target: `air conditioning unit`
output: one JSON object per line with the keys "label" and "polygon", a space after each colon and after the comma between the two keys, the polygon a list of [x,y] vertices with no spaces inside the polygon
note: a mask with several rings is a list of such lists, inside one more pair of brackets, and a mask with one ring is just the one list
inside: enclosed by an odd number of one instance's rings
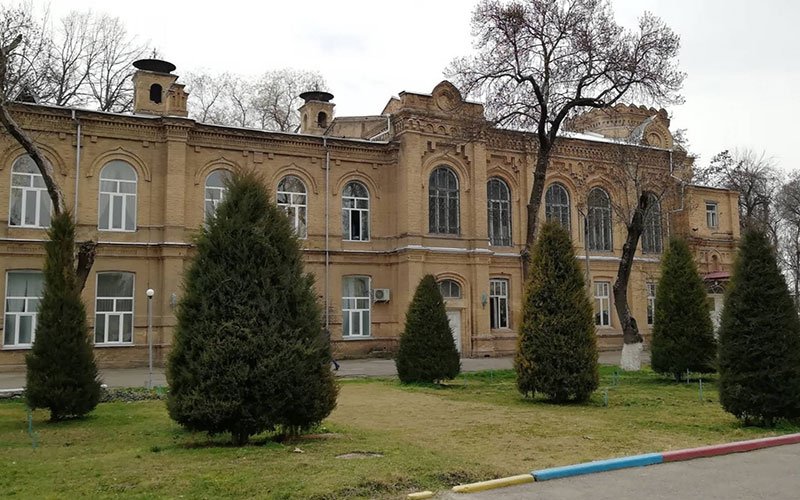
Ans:
{"label": "air conditioning unit", "polygon": [[374,288],[373,291],[373,302],[389,302],[390,298],[390,289],[382,288]]}

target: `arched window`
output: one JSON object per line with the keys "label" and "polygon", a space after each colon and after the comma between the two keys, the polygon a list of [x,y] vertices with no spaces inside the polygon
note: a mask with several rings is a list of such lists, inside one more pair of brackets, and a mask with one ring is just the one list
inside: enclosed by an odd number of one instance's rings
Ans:
{"label": "arched window", "polygon": [[317,119],[317,123],[318,127],[323,128],[327,127],[327,115],[325,112],[319,111]]}
{"label": "arched window", "polygon": [[569,232],[570,230],[570,201],[568,192],[564,186],[557,183],[553,183],[547,189],[545,197],[545,221],[556,221]]}
{"label": "arched window", "polygon": [[163,90],[161,84],[152,84],[150,88],[150,100],[154,103],[162,103],[162,94]]}
{"label": "arched window", "polygon": [[644,230],[642,236],[642,249],[644,253],[661,253],[663,248],[662,239],[661,216],[660,204],[658,198],[652,193],[648,193],[648,204],[644,219]]}
{"label": "arched window", "polygon": [[30,156],[25,155],[18,158],[14,163],[11,170],[11,193],[9,220],[9,226],[32,227],[49,227],[51,215],[51,201],[42,176],[38,168]]}
{"label": "arched window", "polygon": [[438,283],[438,286],[443,299],[461,299],[461,288],[458,282],[454,280],[450,279],[444,279]]}
{"label": "arched window", "polygon": [[137,175],[133,167],[121,160],[114,160],[105,165],[101,171],[100,178],[99,203],[98,207],[99,221],[98,228],[102,230],[115,231],[136,231]]}
{"label": "arched window", "polygon": [[226,182],[231,173],[225,170],[219,169],[213,171],[207,176],[205,184],[204,205],[204,218],[205,222],[209,221],[211,217],[215,214],[218,206],[223,200],[227,191]]}
{"label": "arched window", "polygon": [[303,239],[307,237],[307,192],[304,183],[296,176],[290,175],[283,178],[279,183],[277,187],[277,205],[283,209],[287,215],[298,237]]}
{"label": "arched window", "polygon": [[429,181],[429,232],[443,234],[459,234],[459,193],[457,176],[448,168],[443,166],[437,168],[431,173]]}
{"label": "arched window", "polygon": [[353,241],[365,241],[369,240],[369,195],[368,191],[364,185],[358,182],[349,182],[342,191],[342,211],[343,239]]}
{"label": "arched window", "polygon": [[601,188],[593,188],[590,192],[588,198],[588,221],[587,242],[589,250],[606,251],[613,251],[611,202],[609,196],[606,191]]}
{"label": "arched window", "polygon": [[488,224],[489,239],[491,245],[500,246],[511,246],[511,240],[510,190],[505,182],[498,178],[491,178],[487,184]]}

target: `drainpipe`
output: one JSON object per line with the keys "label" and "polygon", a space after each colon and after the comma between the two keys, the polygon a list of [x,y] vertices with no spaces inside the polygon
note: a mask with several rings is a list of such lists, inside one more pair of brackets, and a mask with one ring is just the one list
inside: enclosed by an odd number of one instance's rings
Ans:
{"label": "drainpipe", "polygon": [[329,200],[330,156],[327,141],[327,137],[323,135],[323,145],[325,152],[325,273],[324,277],[325,313],[325,330],[329,333],[330,319],[329,311],[330,307],[329,300],[329,275],[330,261],[329,238]]}
{"label": "drainpipe", "polygon": [[76,109],[71,109],[71,118],[76,124],[76,143],[77,147],[76,152],[75,178],[74,191],[73,220],[77,226],[78,214],[79,187],[81,156],[81,147],[82,125],[76,114]]}

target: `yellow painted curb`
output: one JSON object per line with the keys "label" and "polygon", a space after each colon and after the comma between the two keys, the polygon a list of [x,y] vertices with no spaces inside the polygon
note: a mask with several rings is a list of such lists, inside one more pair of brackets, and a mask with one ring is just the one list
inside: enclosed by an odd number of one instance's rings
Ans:
{"label": "yellow painted curb", "polygon": [[458,493],[469,493],[510,486],[534,482],[534,478],[529,472],[528,474],[524,474],[491,480],[456,486],[452,488],[452,491]]}
{"label": "yellow painted curb", "polygon": [[408,500],[421,500],[430,498],[434,496],[434,493],[430,491],[424,491],[422,492],[412,493],[407,495]]}

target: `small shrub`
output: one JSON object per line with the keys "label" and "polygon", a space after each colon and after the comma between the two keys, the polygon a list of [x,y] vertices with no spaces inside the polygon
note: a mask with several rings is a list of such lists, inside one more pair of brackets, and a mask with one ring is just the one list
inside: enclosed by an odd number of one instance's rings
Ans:
{"label": "small shrub", "polygon": [[658,283],[656,294],[653,336],[651,350],[651,367],[657,373],[672,375],[677,381],[687,371],[701,373],[710,373],[715,371],[716,347],[712,323],[708,311],[706,290],[698,273],[691,251],[683,239],[674,238],[662,260],[661,278]]}
{"label": "small shrub", "polygon": [[569,235],[563,227],[555,223],[546,223],[542,227],[533,251],[523,307],[523,322],[519,335],[515,366],[518,390],[524,395],[534,395],[537,391],[555,402],[586,401],[598,385],[598,357],[592,309]]}
{"label": "small shrub", "polygon": [[404,383],[431,383],[454,378],[460,373],[460,359],[446,313],[443,300],[435,279],[432,275],[426,275],[421,280],[406,314],[405,327],[400,338],[399,348],[395,361],[399,379]]}
{"label": "small shrub", "polygon": [[100,384],[97,379],[98,373],[94,358],[93,347],[90,341],[85,311],[76,275],[74,262],[75,242],[75,226],[69,213],[64,212],[53,217],[48,232],[49,239],[45,245],[46,257],[44,268],[44,289],[38,312],[38,322],[34,343],[30,353],[26,357],[26,400],[31,408],[46,408],[50,410],[52,421],[84,416],[96,407],[100,394]]}
{"label": "small shrub", "polygon": [[800,322],[783,276],[778,267],[773,247],[764,233],[750,230],[743,235],[730,284],[727,291],[720,325],[719,372],[720,401],[724,409],[746,423],[771,426],[781,419],[795,419],[800,417]]}

